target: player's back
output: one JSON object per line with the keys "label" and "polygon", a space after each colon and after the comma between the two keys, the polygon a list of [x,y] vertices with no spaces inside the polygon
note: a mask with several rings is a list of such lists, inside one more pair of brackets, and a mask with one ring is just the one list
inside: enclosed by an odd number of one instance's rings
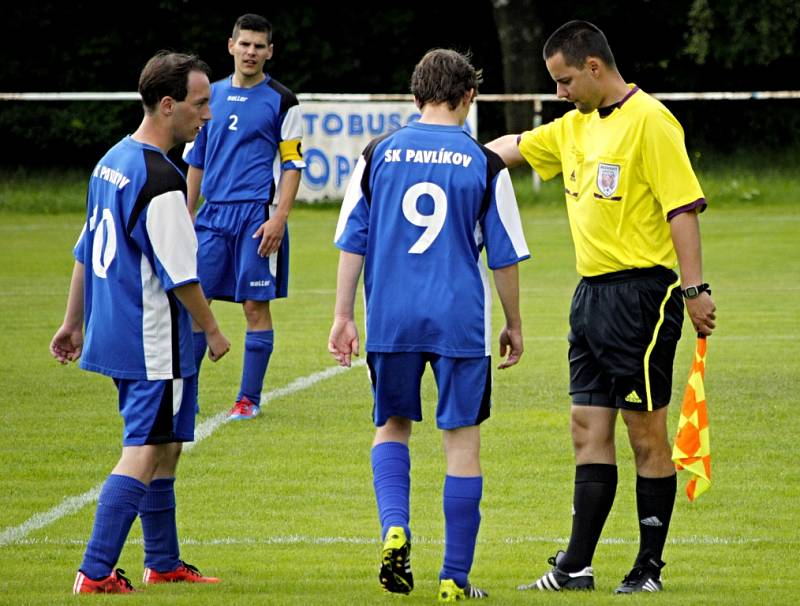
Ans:
{"label": "player's back", "polygon": [[[367,350],[372,351],[429,351],[455,357],[475,357],[489,354],[491,296],[485,269],[479,257],[485,242],[503,258],[492,267],[518,262],[519,258],[503,229],[492,217],[497,217],[496,188],[499,174],[505,167],[497,156],[474,141],[461,127],[414,123],[376,141],[364,151],[361,208],[355,208],[337,241],[340,248],[365,255],[365,287],[367,302]],[[357,237],[359,220],[366,225],[366,240],[363,253]]]}

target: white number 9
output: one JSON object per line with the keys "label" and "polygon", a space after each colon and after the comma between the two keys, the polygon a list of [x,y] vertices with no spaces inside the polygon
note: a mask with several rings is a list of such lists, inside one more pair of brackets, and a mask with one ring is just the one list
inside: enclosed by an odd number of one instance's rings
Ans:
{"label": "white number 9", "polygon": [[[414,225],[427,228],[409,250],[410,254],[421,254],[429,248],[441,231],[447,214],[447,198],[443,189],[434,183],[428,182],[421,182],[410,187],[403,196],[402,207],[405,218]],[[433,200],[434,204],[433,213],[429,215],[422,215],[417,208],[417,201],[423,195],[429,195]]]}

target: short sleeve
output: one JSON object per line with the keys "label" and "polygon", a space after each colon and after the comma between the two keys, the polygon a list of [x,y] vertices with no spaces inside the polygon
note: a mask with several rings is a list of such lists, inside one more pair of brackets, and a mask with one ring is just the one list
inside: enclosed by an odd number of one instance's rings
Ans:
{"label": "short sleeve", "polygon": [[665,218],[674,210],[700,201],[699,210],[705,209],[704,195],[697,178],[692,168],[685,145],[683,129],[672,115],[665,111],[650,115],[646,122],[642,145],[642,155],[645,177],[655,197],[661,206],[662,213]]}
{"label": "short sleeve", "polygon": [[289,107],[283,117],[280,132],[279,151],[281,159],[282,170],[293,169],[299,170],[307,166],[302,156],[302,141],[303,133],[301,108],[296,104]]}
{"label": "short sleeve", "polygon": [[198,281],[196,259],[198,246],[194,228],[187,209],[183,193],[179,191],[169,191],[153,198],[147,207],[145,222],[146,231],[151,244],[155,260],[155,271],[165,290],[169,290],[184,284]]}
{"label": "short sleeve", "polygon": [[519,150],[522,155],[543,180],[549,180],[562,172],[561,151],[559,141],[559,130],[563,124],[560,118],[554,121],[523,133],[520,137],[518,144]]}
{"label": "short sleeve", "polygon": [[362,255],[366,255],[369,221],[369,206],[362,187],[362,181],[366,165],[366,161],[363,154],[358,161],[349,182],[342,204],[334,240],[335,245],[341,250]]}
{"label": "short sleeve", "polygon": [[530,257],[530,253],[524,235],[519,210],[508,169],[505,168],[496,174],[490,185],[491,190],[489,206],[482,222],[482,228],[484,244],[486,248],[488,266],[494,270],[517,263]]}

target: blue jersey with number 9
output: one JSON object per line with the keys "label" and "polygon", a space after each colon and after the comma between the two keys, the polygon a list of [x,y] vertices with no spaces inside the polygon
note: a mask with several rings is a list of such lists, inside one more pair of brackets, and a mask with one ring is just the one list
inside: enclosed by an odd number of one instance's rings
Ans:
{"label": "blue jersey with number 9", "polygon": [[485,247],[488,267],[495,270],[516,263],[529,257],[509,173],[499,156],[476,142],[459,126],[435,125],[416,122],[372,141],[363,152],[352,175],[341,210],[334,243],[341,250],[365,256],[364,277],[366,301],[366,350],[374,352],[430,352],[452,357],[484,357],[491,353],[491,294],[486,269],[479,256]]}

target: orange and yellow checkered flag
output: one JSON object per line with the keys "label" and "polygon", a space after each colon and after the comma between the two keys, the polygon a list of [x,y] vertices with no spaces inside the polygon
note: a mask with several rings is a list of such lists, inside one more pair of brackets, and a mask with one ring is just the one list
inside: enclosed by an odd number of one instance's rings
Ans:
{"label": "orange and yellow checkered flag", "polygon": [[693,362],[683,400],[677,434],[675,438],[672,457],[677,470],[687,469],[693,475],[686,487],[687,496],[691,502],[708,489],[711,483],[711,458],[707,406],[704,385],[706,350],[706,337],[698,334],[697,344]]}

